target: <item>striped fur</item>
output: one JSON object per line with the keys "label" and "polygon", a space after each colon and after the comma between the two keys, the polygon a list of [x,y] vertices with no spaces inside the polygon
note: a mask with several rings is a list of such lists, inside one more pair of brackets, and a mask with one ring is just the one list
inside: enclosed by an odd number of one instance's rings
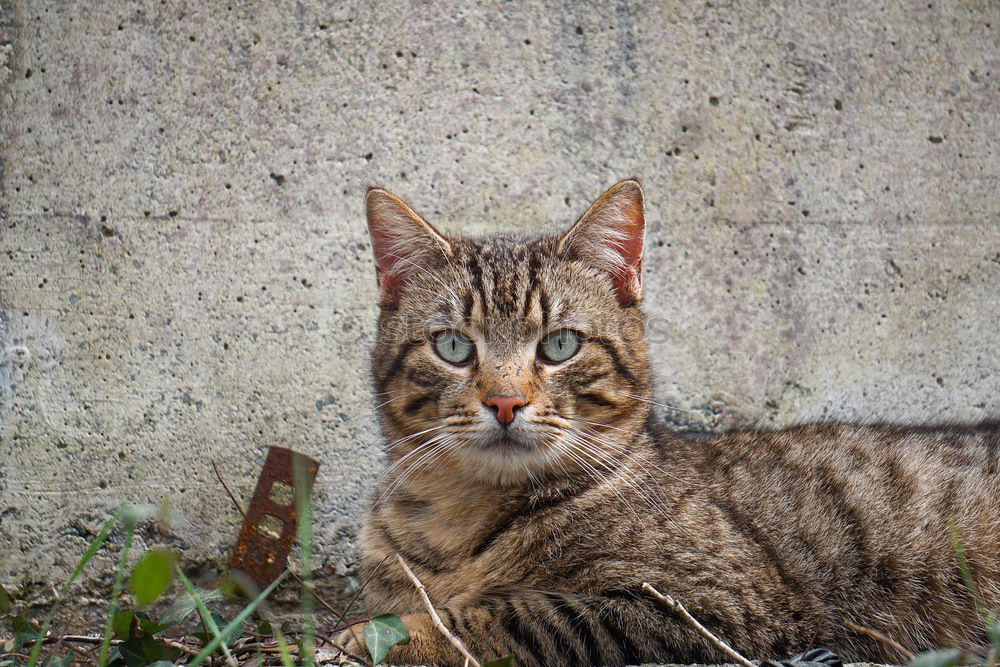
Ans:
{"label": "striped fur", "polygon": [[[649,412],[649,374],[637,282],[617,279],[641,263],[641,191],[634,180],[607,193],[564,237],[463,239],[441,235],[418,217],[393,228],[398,248],[425,248],[383,302],[372,366],[389,460],[362,535],[361,552],[370,610],[402,614],[414,640],[391,651],[390,663],[462,664],[461,655],[434,629],[410,581],[391,563],[375,568],[387,555],[400,554],[417,573],[449,628],[483,659],[513,654],[519,665],[614,665],[644,662],[705,663],[725,660],[715,647],[640,592],[644,580],[682,601],[695,617],[743,653],[755,658],[784,658],[819,644],[853,660],[899,661],[890,648],[845,627],[844,620],[883,632],[915,651],[941,646],[980,647],[986,640],[972,597],[963,584],[951,535],[959,535],[987,610],[1000,610],[1000,426],[916,430],[876,426],[814,425],[783,430],[732,433],[696,442],[684,441],[657,427]],[[478,346],[472,363],[454,367],[435,354],[429,341],[434,331],[459,328]],[[539,338],[561,327],[582,332],[583,344],[576,356],[557,366],[535,357]],[[508,430],[499,426],[483,400],[495,391],[520,392],[527,401]],[[427,238],[406,239],[406,234],[440,236],[430,253]],[[614,246],[606,253],[593,245],[601,237]],[[386,212],[376,211],[375,236]]]}

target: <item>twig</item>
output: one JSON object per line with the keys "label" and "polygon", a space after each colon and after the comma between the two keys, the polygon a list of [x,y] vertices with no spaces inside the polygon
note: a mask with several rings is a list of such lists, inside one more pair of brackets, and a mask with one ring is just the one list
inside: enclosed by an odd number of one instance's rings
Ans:
{"label": "twig", "polygon": [[[79,635],[53,635],[49,632],[45,637],[40,639],[42,644],[56,643],[65,641],[100,645],[103,640],[103,636]],[[29,639],[24,642],[24,646],[33,645],[39,639]],[[113,639],[111,644],[119,644],[123,640],[117,639]]]}
{"label": "twig", "polygon": [[357,599],[361,595],[368,584],[376,575],[391,555],[392,554],[387,554],[378,564],[373,570],[366,581],[363,582],[350,601],[344,611],[344,615],[339,619],[338,624],[344,622],[344,618],[350,611]]}
{"label": "twig", "polygon": [[434,608],[426,592],[424,586],[412,571],[401,556],[397,553],[396,558],[399,563],[416,588],[422,599],[436,627],[442,634],[466,659],[466,664],[475,667],[481,667],[479,663],[466,648],[459,638],[453,635],[443,623],[437,612]]}
{"label": "twig", "polygon": [[[103,640],[103,636],[79,635],[70,634],[62,635],[53,635],[49,634],[41,640],[43,644],[52,644],[65,642],[91,644],[100,646]],[[154,637],[158,640],[169,646],[177,649],[191,656],[197,656],[198,652],[179,641],[162,637]],[[111,644],[117,645],[122,643],[122,639],[112,639]],[[28,640],[23,643],[26,645],[34,644],[35,640]]]}
{"label": "twig", "polygon": [[158,639],[168,646],[175,648],[190,656],[197,656],[199,652],[178,641],[166,638],[159,637]]}
{"label": "twig", "polygon": [[367,665],[371,664],[371,660],[353,653],[348,650],[338,642],[332,639],[331,637],[317,633],[318,636],[333,647],[341,652],[345,656],[361,664]]}
{"label": "twig", "polygon": [[216,476],[219,481],[229,496],[234,506],[246,521],[247,516],[246,512],[236,498],[222,477],[220,471],[213,459],[211,463]]}
{"label": "twig", "polygon": [[905,658],[908,662],[914,660],[915,655],[896,641],[881,632],[855,624],[846,620],[842,622],[844,626],[858,633],[868,636],[881,642],[892,648]]}
{"label": "twig", "polygon": [[642,583],[642,589],[680,616],[696,630],[730,658],[744,667],[756,667],[747,659],[706,628],[692,616],[680,602],[669,596],[663,595],[647,582]]}

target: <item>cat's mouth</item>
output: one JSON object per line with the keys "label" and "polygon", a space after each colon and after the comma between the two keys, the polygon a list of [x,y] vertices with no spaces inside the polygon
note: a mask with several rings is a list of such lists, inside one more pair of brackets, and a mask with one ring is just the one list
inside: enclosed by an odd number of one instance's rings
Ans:
{"label": "cat's mouth", "polygon": [[482,443],[482,448],[486,450],[507,451],[513,450],[518,451],[528,452],[534,449],[536,445],[532,442],[527,441],[514,434],[506,433],[500,436]]}

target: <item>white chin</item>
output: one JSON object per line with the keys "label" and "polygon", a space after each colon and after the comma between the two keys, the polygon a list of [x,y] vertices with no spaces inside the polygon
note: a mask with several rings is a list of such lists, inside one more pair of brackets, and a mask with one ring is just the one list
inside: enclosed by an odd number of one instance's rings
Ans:
{"label": "white chin", "polygon": [[470,474],[483,483],[498,486],[510,486],[522,484],[540,476],[550,467],[555,457],[552,449],[543,443],[510,433],[506,433],[490,440],[478,439],[470,444],[461,458],[465,461]]}

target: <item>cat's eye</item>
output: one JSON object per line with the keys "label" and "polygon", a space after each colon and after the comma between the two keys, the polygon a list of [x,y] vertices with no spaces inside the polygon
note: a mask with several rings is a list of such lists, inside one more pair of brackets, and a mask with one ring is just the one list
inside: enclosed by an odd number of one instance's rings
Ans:
{"label": "cat's eye", "polygon": [[457,365],[464,364],[470,360],[475,350],[474,343],[467,337],[458,331],[454,330],[444,330],[434,334],[432,338],[433,347],[439,356],[447,362]]}
{"label": "cat's eye", "polygon": [[580,337],[578,333],[569,329],[561,329],[551,333],[542,340],[539,345],[539,356],[545,361],[552,363],[558,363],[566,360],[573,356],[580,349]]}

